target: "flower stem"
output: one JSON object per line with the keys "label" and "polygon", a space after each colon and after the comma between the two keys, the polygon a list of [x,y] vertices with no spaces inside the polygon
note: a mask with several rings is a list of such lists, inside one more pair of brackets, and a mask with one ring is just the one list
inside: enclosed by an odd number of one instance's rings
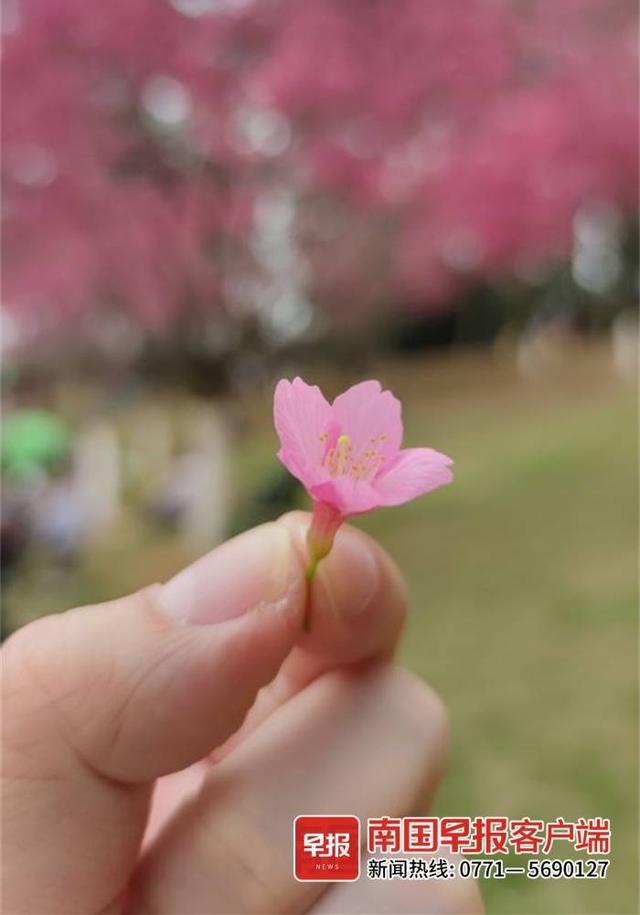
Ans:
{"label": "flower stem", "polygon": [[318,566],[319,562],[319,558],[311,558],[305,572],[305,578],[307,583],[311,584],[315,576]]}
{"label": "flower stem", "polygon": [[311,632],[311,586],[317,570],[320,559],[316,557],[310,559],[305,571],[305,580],[307,584],[307,591],[305,608],[305,612],[303,620],[303,632]]}
{"label": "flower stem", "polygon": [[305,579],[307,583],[307,592],[306,609],[303,624],[303,629],[306,633],[311,631],[311,587],[318,568],[319,563],[331,550],[335,534],[343,520],[343,516],[338,511],[323,503],[314,500],[312,521],[307,536],[307,542],[309,559],[305,574]]}

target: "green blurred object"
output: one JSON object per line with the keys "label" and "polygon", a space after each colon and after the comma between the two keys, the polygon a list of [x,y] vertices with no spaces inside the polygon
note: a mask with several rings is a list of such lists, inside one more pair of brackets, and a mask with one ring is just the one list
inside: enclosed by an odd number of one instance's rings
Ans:
{"label": "green blurred object", "polygon": [[54,414],[43,410],[21,410],[9,416],[4,423],[1,452],[1,464],[3,473],[11,477],[24,479],[43,470],[52,470],[67,458],[70,452],[71,437],[69,429],[64,421]]}

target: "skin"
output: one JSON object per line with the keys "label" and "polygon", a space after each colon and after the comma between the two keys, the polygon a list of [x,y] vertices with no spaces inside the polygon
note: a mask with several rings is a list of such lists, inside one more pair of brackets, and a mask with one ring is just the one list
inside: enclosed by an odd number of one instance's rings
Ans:
{"label": "skin", "polygon": [[[4,707],[3,750],[3,910],[7,915],[61,913],[135,913],[139,915],[195,915],[199,913],[474,913],[483,911],[477,888],[471,881],[406,882],[298,883],[291,874],[291,828],[296,814],[325,811],[370,816],[408,814],[434,794],[446,763],[448,725],[443,703],[427,685],[392,662],[405,614],[406,592],[397,568],[376,543],[358,531],[344,527],[308,590],[306,583],[304,538],[310,517],[296,512],[227,542],[167,583],[106,604],[77,609],[27,625],[9,640],[3,652]],[[308,611],[312,630],[305,634],[301,622]]]}

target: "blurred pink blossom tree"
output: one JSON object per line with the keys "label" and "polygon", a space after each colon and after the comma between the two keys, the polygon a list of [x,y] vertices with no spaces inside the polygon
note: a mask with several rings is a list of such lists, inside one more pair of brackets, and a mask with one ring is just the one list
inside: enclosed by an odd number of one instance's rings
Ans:
{"label": "blurred pink blossom tree", "polygon": [[75,333],[80,323],[103,313],[123,313],[150,328],[166,329],[210,314],[233,320],[239,316],[280,314],[281,324],[293,321],[301,302],[356,314],[412,302],[423,308],[444,307],[472,277],[538,269],[570,252],[575,214],[587,204],[601,201],[625,211],[636,202],[637,110],[634,0],[252,0],[10,0],[5,9],[4,114],[4,302],[42,328],[58,324]]}

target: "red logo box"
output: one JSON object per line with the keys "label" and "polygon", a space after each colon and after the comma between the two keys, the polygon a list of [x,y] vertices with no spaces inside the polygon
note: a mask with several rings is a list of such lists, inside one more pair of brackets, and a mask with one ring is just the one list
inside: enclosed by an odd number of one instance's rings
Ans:
{"label": "red logo box", "polygon": [[332,882],[357,880],[360,874],[360,823],[357,817],[348,815],[338,816],[315,816],[306,815],[297,817],[294,821],[294,874],[297,880],[305,882],[310,881]]}

